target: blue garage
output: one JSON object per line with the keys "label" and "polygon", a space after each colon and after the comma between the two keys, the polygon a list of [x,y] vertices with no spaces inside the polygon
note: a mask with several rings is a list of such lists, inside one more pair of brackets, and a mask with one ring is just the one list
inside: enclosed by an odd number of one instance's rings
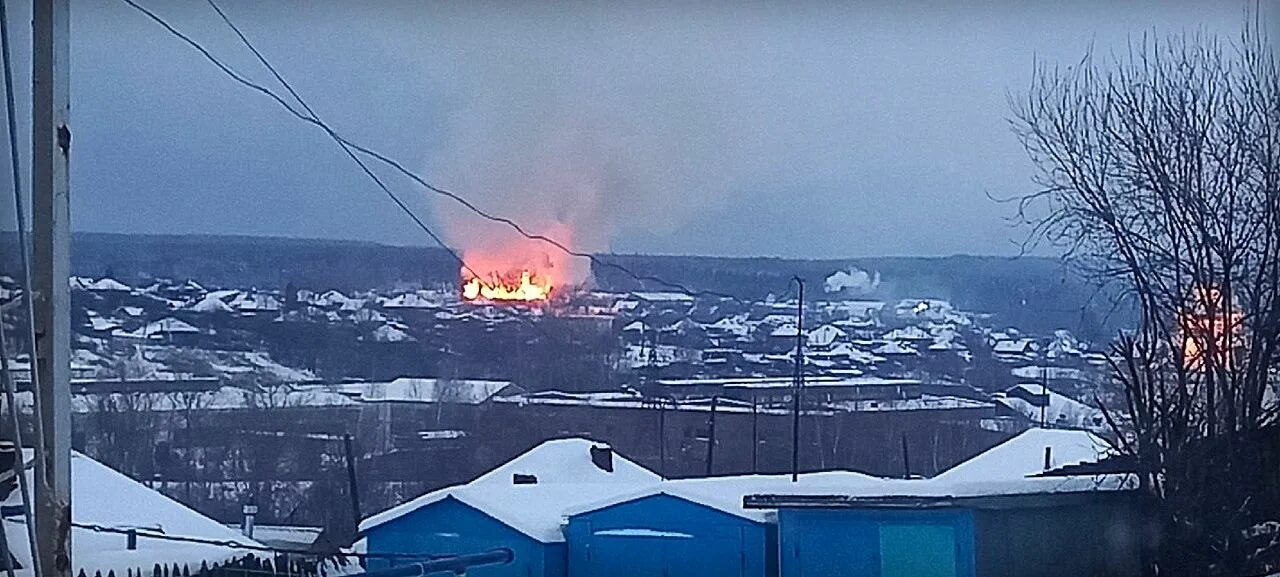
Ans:
{"label": "blue garage", "polygon": [[[480,553],[500,548],[511,549],[515,561],[507,565],[470,568],[468,575],[483,577],[563,577],[566,573],[566,546],[562,527],[567,511],[656,485],[661,477],[612,452],[609,446],[586,439],[557,439],[546,442],[466,484],[432,492],[363,520],[359,527],[371,555],[404,554],[438,557]],[[368,569],[377,570],[412,561],[382,558],[370,559]]]}
{"label": "blue garage", "polygon": [[936,494],[912,497],[905,492],[879,497],[840,495],[756,495],[747,497],[747,505],[778,509],[780,577],[834,577],[852,575],[871,577],[1078,577],[1082,575],[1133,575],[1141,573],[1140,558],[1144,534],[1142,510],[1126,482],[1111,483],[1102,476],[1082,478],[1038,478],[1025,480],[1025,487],[990,485],[991,493],[966,495],[958,485],[952,495],[940,483],[901,481],[900,488]]}
{"label": "blue garage", "polygon": [[787,577],[809,577],[855,575],[874,577],[974,577],[973,518],[969,512],[961,510],[783,509],[779,511],[782,576]]}
{"label": "blue garage", "polygon": [[[512,550],[515,560],[509,565],[479,567],[469,570],[467,574],[479,577],[498,577],[563,576],[565,543],[561,542],[544,542],[516,529],[486,512],[452,495],[446,495],[436,501],[365,531],[369,551],[377,553],[409,553],[442,556],[478,553],[504,547]],[[384,559],[369,559],[368,570],[377,570],[409,562]]]}
{"label": "blue garage", "polygon": [[654,492],[570,516],[565,532],[568,543],[568,574],[572,577],[627,576],[702,577],[764,577],[776,574],[776,528],[763,511],[742,510],[740,495],[714,500]]}

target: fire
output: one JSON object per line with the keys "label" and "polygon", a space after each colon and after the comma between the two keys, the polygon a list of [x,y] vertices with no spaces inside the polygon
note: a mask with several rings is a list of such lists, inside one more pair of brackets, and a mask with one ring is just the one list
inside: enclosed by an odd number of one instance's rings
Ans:
{"label": "fire", "polygon": [[462,295],[464,299],[470,301],[485,300],[499,302],[535,302],[548,300],[553,289],[551,282],[528,270],[522,270],[517,274],[504,274],[491,273],[487,282],[464,271],[464,276],[471,276],[462,286]]}
{"label": "fire", "polygon": [[1242,314],[1230,303],[1226,302],[1223,293],[1218,288],[1198,288],[1195,292],[1193,304],[1179,317],[1180,324],[1184,366],[1189,369],[1204,370],[1211,345],[1215,356],[1213,364],[1221,368],[1230,367],[1234,356],[1232,351],[1241,344]]}

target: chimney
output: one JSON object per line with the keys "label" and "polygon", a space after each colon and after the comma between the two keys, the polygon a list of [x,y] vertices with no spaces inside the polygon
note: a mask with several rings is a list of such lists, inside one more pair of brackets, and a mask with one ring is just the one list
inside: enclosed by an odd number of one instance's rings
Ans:
{"label": "chimney", "polygon": [[590,449],[590,454],[593,465],[606,472],[612,473],[614,471],[613,460],[613,452],[610,446],[601,446],[603,447],[592,446]]}
{"label": "chimney", "polygon": [[252,539],[254,531],[254,521],[258,508],[252,499],[242,507],[243,519],[242,518],[241,532],[246,537]]}
{"label": "chimney", "polygon": [[1050,446],[1046,446],[1044,452],[1044,471],[1048,471],[1052,469],[1052,455]]}
{"label": "chimney", "polygon": [[538,480],[536,475],[528,474],[514,473],[512,476],[512,481],[513,485],[532,485],[537,484]]}

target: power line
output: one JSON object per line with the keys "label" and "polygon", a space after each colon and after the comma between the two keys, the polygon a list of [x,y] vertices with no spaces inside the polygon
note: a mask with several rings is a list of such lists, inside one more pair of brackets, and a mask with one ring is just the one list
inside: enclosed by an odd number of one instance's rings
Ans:
{"label": "power line", "polygon": [[[29,369],[35,415],[41,415],[39,389],[35,352],[36,334],[32,276],[29,261],[29,246],[26,235],[25,208],[22,203],[21,171],[17,140],[16,113],[7,10],[7,0],[0,0],[0,49],[2,53],[6,116],[17,233],[24,286],[21,297],[26,304],[28,334],[30,338]],[[32,491],[24,471],[22,432],[19,409],[16,403],[16,390],[10,370],[3,318],[0,318],[0,368],[6,402],[12,418],[15,461],[13,469],[20,492],[24,517],[28,524],[26,533],[36,575],[42,575],[43,558],[39,553],[39,541],[35,530],[32,506]],[[35,418],[33,424],[37,447],[44,448],[43,419]],[[44,485],[43,467],[38,467],[33,479]]]}
{"label": "power line", "polygon": [[223,63],[197,42],[177,29],[153,12],[138,4],[133,0],[121,0],[139,11],[194,48],[223,72],[238,82],[271,97],[300,119],[313,123],[328,132],[338,143],[346,154],[356,163],[364,174],[374,181],[380,190],[425,233],[461,265],[468,272],[474,276],[480,277],[454,250],[401,200],[390,189],[367,165],[352,152],[345,140],[340,138],[326,125],[314,116],[314,112],[305,103],[283,80],[275,70],[248,41],[213,2],[209,2],[261,61],[305,108],[310,116],[301,113],[272,91],[245,78]]}
{"label": "power line", "polygon": [[[735,296],[717,291],[697,290],[651,275],[641,275],[622,265],[598,257],[590,253],[577,251],[550,237],[530,232],[517,222],[509,218],[489,213],[458,194],[430,183],[398,161],[366,146],[353,142],[336,131],[319,117],[274,67],[213,0],[207,0],[222,19],[236,34],[245,45],[299,103],[306,112],[300,111],[272,90],[250,80],[225,64],[200,43],[180,31],[156,14],[132,0],[121,0],[163,27],[168,32],[189,45],[233,80],[270,98],[300,120],[317,126],[343,147],[344,152],[354,158],[353,150],[380,161],[431,192],[448,198],[484,219],[505,225],[527,239],[547,244],[569,256],[586,259],[593,264],[619,271],[642,283],[652,282],[691,296],[706,296],[744,302]],[[433,233],[397,198],[388,192],[391,198],[442,246],[443,242]],[[361,168],[373,178],[371,171],[361,162]],[[450,250],[465,268],[465,262]],[[467,267],[470,273],[478,277],[473,270]]]}
{"label": "power line", "polygon": [[[97,533],[109,533],[158,540],[215,546],[230,549],[281,554],[300,555],[325,555],[321,553],[311,553],[260,545],[248,544],[229,539],[214,539],[159,533],[143,528],[121,528],[72,521],[71,525],[76,528],[84,529]],[[363,553],[335,551],[331,555],[369,559],[433,559],[441,556],[416,553]]]}

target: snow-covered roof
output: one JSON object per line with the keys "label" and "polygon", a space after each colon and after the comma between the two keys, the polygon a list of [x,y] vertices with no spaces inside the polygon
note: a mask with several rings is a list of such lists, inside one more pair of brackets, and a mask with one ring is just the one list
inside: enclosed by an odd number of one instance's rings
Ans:
{"label": "snow-covered roof", "polygon": [[877,355],[917,355],[918,353],[914,348],[896,341],[891,341],[871,351]]}
{"label": "snow-covered roof", "polygon": [[375,342],[412,342],[416,340],[413,336],[409,335],[405,330],[392,324],[388,323],[377,327],[373,332],[372,336]]}
{"label": "snow-covered roof", "polygon": [[993,352],[999,354],[1020,354],[1028,352],[1034,349],[1035,344],[1033,340],[1028,338],[1001,340],[996,343],[993,348]]}
{"label": "snow-covered roof", "polygon": [[907,327],[895,329],[884,334],[882,338],[889,341],[914,340],[929,340],[933,337],[929,333],[917,326],[909,326]]}
{"label": "snow-covered roof", "polygon": [[[818,376],[805,378],[804,384],[806,388],[845,387],[884,387],[919,385],[923,382],[917,379],[877,377],[869,376],[841,377]],[[760,378],[744,378],[726,381],[724,388],[766,389],[771,388],[789,388],[793,386],[792,377],[762,377]]]}
{"label": "snow-covered roof", "polygon": [[201,332],[198,328],[182,320],[172,317],[166,317],[147,325],[145,332],[149,334],[163,333],[167,334],[182,333],[192,334]]}
{"label": "snow-covered roof", "polygon": [[[1043,415],[1047,423],[1059,426],[1081,428],[1099,432],[1107,431],[1107,427],[1102,410],[1061,394],[1040,384],[1023,383],[1010,388],[1005,392],[992,396],[995,400],[1018,412],[1034,422],[1040,422],[1043,406]],[[1049,405],[1044,406],[1045,396]]]}
{"label": "snow-covered roof", "polygon": [[1042,366],[1031,365],[1013,368],[1010,372],[1015,376],[1024,379],[1033,379],[1037,380],[1044,379],[1059,380],[1057,379],[1080,380],[1087,380],[1087,377],[1082,370],[1072,367]]}
{"label": "snow-covered roof", "polygon": [[484,402],[512,384],[508,381],[488,380],[469,380],[402,377],[389,382],[355,383],[340,385],[338,391],[367,402],[392,401],[411,402],[477,404]]}
{"label": "snow-covered roof", "polygon": [[[360,523],[360,531],[364,533],[428,505],[452,498],[479,510],[528,536],[541,542],[560,542],[564,540],[560,527],[566,513],[587,503],[600,501],[617,494],[633,492],[640,488],[658,483],[661,479],[658,475],[615,453],[611,456],[612,471],[605,471],[592,461],[592,449],[609,449],[608,445],[581,438],[569,438],[546,441],[525,453],[466,484],[432,492],[367,518]],[[518,485],[512,481],[516,474],[536,477],[536,483]]]}
{"label": "snow-covered roof", "polygon": [[128,292],[132,290],[131,287],[109,277],[105,277],[96,281],[87,282],[83,286],[86,290],[106,292]]}
{"label": "snow-covered roof", "polygon": [[799,330],[797,326],[788,324],[780,326],[771,331],[769,335],[770,337],[781,338],[793,338],[799,335]]}
{"label": "snow-covered roof", "polygon": [[249,294],[245,293],[241,293],[229,303],[230,307],[237,310],[247,312],[253,312],[260,311],[267,312],[278,311],[282,308],[282,304],[279,299],[269,294],[257,293]]}
{"label": "snow-covered roof", "polygon": [[[246,552],[219,546],[146,538],[147,534],[193,537],[207,540],[232,541],[248,546],[262,546],[231,529],[181,504],[78,452],[73,452],[71,462],[72,490],[72,520],[76,523],[123,529],[138,529],[137,550],[128,550],[126,536],[122,534],[99,532],[72,527],[72,574],[83,568],[87,574],[114,572],[123,576],[128,570],[149,569],[156,564],[167,565],[177,564],[198,567],[202,562],[221,563],[244,556]],[[11,550],[23,568],[18,574],[32,575],[32,563],[23,516],[5,517],[4,527]],[[19,504],[20,492],[14,491],[9,498],[10,503]]]}
{"label": "snow-covered roof", "polygon": [[853,487],[868,487],[880,485],[884,479],[853,471],[825,471],[799,474],[794,485],[789,474],[766,475],[762,474],[725,476],[668,480],[628,493],[621,493],[599,501],[587,503],[566,512],[568,517],[657,495],[668,495],[712,508],[732,515],[759,522],[767,522],[773,519],[773,512],[757,509],[746,509],[743,505],[743,497],[750,494],[768,493],[801,487],[807,490],[846,490]]}
{"label": "snow-covered roof", "polygon": [[209,293],[201,299],[188,307],[190,310],[200,312],[230,312],[234,309],[214,293]]}
{"label": "snow-covered roof", "polygon": [[[1026,431],[937,475],[936,479],[951,482],[981,482],[1020,479],[1064,466],[1097,461],[1111,453],[1111,447],[1104,439],[1087,431],[1043,429],[1035,428]],[[1050,463],[1045,468],[1046,447],[1049,451]]]}
{"label": "snow-covered roof", "polygon": [[693,303],[694,297],[688,294],[677,292],[632,292],[631,296],[638,299],[649,302]]}
{"label": "snow-covered roof", "polygon": [[824,347],[829,346],[837,340],[847,336],[846,332],[830,324],[825,324],[809,332],[807,336],[807,345],[811,347]]}
{"label": "snow-covered roof", "polygon": [[437,308],[443,304],[435,298],[412,292],[398,295],[381,303],[384,308],[394,309]]}

